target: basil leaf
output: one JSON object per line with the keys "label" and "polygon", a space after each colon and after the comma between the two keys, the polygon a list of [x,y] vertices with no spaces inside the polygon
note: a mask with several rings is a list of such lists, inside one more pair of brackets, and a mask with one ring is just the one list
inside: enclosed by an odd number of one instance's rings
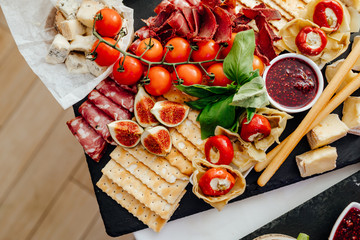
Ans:
{"label": "basil leaf", "polygon": [[253,117],[254,117],[256,110],[256,108],[248,108],[246,109],[247,113],[247,120],[246,124],[249,124]]}
{"label": "basil leaf", "polygon": [[253,61],[253,57],[255,49],[255,35],[253,30],[249,30],[245,31],[242,31],[237,34],[234,41],[232,48],[227,56],[224,60],[223,65],[224,72],[227,77],[231,80],[235,81],[240,85],[244,84],[250,76],[253,69],[252,65]]}
{"label": "basil leaf", "polygon": [[239,90],[234,96],[233,101],[230,105],[237,106],[247,108],[260,108],[264,107],[269,104],[268,98],[266,92],[264,84],[263,78],[259,76],[254,78],[250,81],[241,86]]}
{"label": "basil leaf", "polygon": [[236,120],[231,128],[229,128],[230,131],[236,133],[239,131],[240,122],[239,119],[241,114],[243,113],[244,109],[240,108],[237,108],[236,111],[236,116],[235,118]]}
{"label": "basil leaf", "polygon": [[207,105],[198,116],[198,120],[201,126],[201,138],[204,139],[214,135],[215,128],[219,125],[225,128],[229,128],[233,126],[235,121],[237,121],[236,114],[236,107],[229,105],[232,101],[233,95],[229,96],[223,96],[223,98],[216,102],[210,105]]}
{"label": "basil leaf", "polygon": [[212,95],[214,96],[209,96],[204,98],[200,98],[197,100],[189,102],[185,102],[187,105],[193,109],[197,110],[201,110],[205,108],[206,106],[216,102],[224,98],[224,95]]}
{"label": "basil leaf", "polygon": [[211,86],[196,84],[188,86],[182,85],[177,85],[176,87],[180,90],[192,96],[202,98],[218,94],[222,95],[223,94],[232,94],[236,92],[237,86],[232,84],[225,86],[227,87],[215,86]]}

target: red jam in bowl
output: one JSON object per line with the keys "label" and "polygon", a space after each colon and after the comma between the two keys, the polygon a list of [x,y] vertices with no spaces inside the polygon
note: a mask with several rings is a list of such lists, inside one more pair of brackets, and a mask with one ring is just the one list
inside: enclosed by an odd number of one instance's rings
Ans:
{"label": "red jam in bowl", "polygon": [[351,208],[342,220],[337,229],[334,237],[333,240],[356,240],[360,239],[360,209],[355,208]]}
{"label": "red jam in bowl", "polygon": [[319,82],[315,70],[307,63],[299,58],[291,57],[286,57],[274,63],[268,70],[266,77],[266,86],[269,96],[277,103],[287,108],[302,108],[311,102],[317,94],[319,86]]}

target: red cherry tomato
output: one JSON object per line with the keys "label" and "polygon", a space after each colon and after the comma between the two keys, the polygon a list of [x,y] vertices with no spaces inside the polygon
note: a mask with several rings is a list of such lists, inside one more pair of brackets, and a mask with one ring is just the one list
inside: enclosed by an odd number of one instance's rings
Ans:
{"label": "red cherry tomato", "polygon": [[209,81],[209,85],[214,86],[226,86],[227,84],[231,84],[232,81],[227,78],[223,70],[223,63],[221,62],[213,64],[207,69],[208,74],[209,73],[213,73],[215,76],[216,77],[212,80],[214,81]]}
{"label": "red cherry tomato", "polygon": [[233,45],[234,40],[237,33],[232,33],[231,39],[228,41],[225,42],[229,45],[226,47],[222,48],[221,53],[221,58],[225,58],[227,56],[231,49]]}
{"label": "red cherry tomato", "polygon": [[265,66],[261,58],[255,55],[254,54],[253,65],[253,70],[259,69],[257,70],[259,70],[259,74],[262,75],[263,75],[264,70]]}
{"label": "red cherry tomato", "polygon": [[[122,57],[114,64],[113,69],[113,76],[115,81],[121,85],[132,85],[138,82],[142,76],[144,71],[143,66],[140,60],[137,59],[130,56],[126,56],[124,62],[124,57]],[[124,69],[122,71],[120,68],[120,62]]]}
{"label": "red cherry tomato", "polygon": [[325,27],[330,28],[334,31],[338,30],[343,20],[343,17],[344,13],[341,4],[336,1],[332,0],[321,0],[315,7],[313,15],[313,19],[314,23],[315,23],[321,27]]}
{"label": "red cherry tomato", "polygon": [[233,145],[232,144],[228,137],[227,137],[223,135],[216,135],[218,136],[213,136],[207,139],[206,143],[205,144],[205,155],[207,160],[211,163],[218,165],[228,165],[232,162],[234,155]]}
{"label": "red cherry tomato", "polygon": [[[214,59],[216,56],[219,50],[220,46],[213,40],[208,40],[210,41],[205,41],[197,43],[198,47],[198,50],[192,52],[191,58],[196,62],[204,61]],[[212,64],[213,63],[205,63],[204,66],[208,66]]]}
{"label": "red cherry tomato", "polygon": [[[119,57],[120,56],[120,52],[105,43],[101,42],[103,43],[100,43],[95,52],[96,52],[96,57],[95,61],[98,65],[103,66],[109,66],[113,64]],[[117,42],[113,38],[104,37],[103,39],[113,45]],[[92,49],[92,53],[94,51],[99,42],[99,40],[97,40],[94,44]],[[119,47],[118,44],[117,47]]]}
{"label": "red cherry tomato", "polygon": [[205,195],[214,196],[218,196],[223,195],[227,193],[231,190],[235,183],[235,179],[226,169],[220,168],[212,168],[208,170],[204,173],[204,174],[199,180],[199,186],[201,190]]}
{"label": "red cherry tomato", "polygon": [[159,96],[164,94],[169,91],[172,85],[171,77],[169,72],[164,68],[159,66],[155,66],[150,68],[148,76],[151,82],[147,85],[145,85],[145,88],[148,93],[154,96]]}
{"label": "red cherry tomato", "polygon": [[[182,64],[184,65],[179,65],[176,67],[176,71],[179,77],[179,78],[183,80],[183,82],[182,84],[187,86],[195,84],[201,84],[202,82],[202,78],[203,76],[201,71],[196,65],[190,64]],[[175,71],[173,71],[171,75],[173,81],[174,83],[177,79],[177,77]]]}
{"label": "red cherry tomato", "polygon": [[[165,57],[165,61],[171,63],[175,63],[184,62],[188,60],[191,51],[190,44],[187,40],[184,39],[179,37],[175,37],[167,42],[165,46],[171,46],[174,48],[173,49],[168,51],[167,55]],[[163,50],[166,51],[166,49]]]}
{"label": "red cherry tomato", "polygon": [[101,36],[106,37],[114,37],[120,32],[122,25],[122,21],[121,17],[118,12],[112,9],[105,8],[97,12],[96,16],[97,18],[95,22],[95,28],[96,30]]}
{"label": "red cherry tomato", "polygon": [[[144,59],[153,62],[158,62],[162,60],[163,56],[163,48],[161,44],[157,39],[151,38],[147,38],[143,40],[142,40],[138,46],[136,50],[136,55],[139,56],[141,56],[146,50],[146,53],[141,57]],[[149,48],[148,50],[146,49]]]}
{"label": "red cherry tomato", "polygon": [[247,118],[244,118],[244,119],[241,124],[240,136],[243,140],[248,142],[252,142],[257,139],[259,140],[264,138],[270,135],[271,131],[271,126],[268,120],[268,119],[261,115],[255,114],[250,122],[247,125]]}
{"label": "red cherry tomato", "polygon": [[[308,26],[301,29],[301,30],[296,37],[295,41],[296,45],[300,52],[306,55],[310,56],[314,56],[319,54],[323,51],[327,44],[327,37],[325,33],[322,29]],[[312,34],[311,38],[313,39],[316,37],[321,42],[319,47],[310,44],[311,41],[308,41],[308,35]]]}

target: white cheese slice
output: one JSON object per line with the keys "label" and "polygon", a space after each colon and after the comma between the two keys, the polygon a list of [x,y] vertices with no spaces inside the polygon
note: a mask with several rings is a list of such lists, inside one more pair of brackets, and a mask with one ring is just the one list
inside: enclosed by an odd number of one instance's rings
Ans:
{"label": "white cheese slice", "polygon": [[89,71],[87,67],[86,62],[85,55],[80,53],[72,52],[71,52],[67,58],[65,62],[65,64],[67,68],[70,73],[88,73]]}
{"label": "white cheese slice", "polygon": [[63,63],[67,57],[70,51],[70,45],[66,38],[61,35],[62,34],[57,34],[54,39],[51,45],[48,53],[46,57],[46,61],[47,63],[56,64]]}
{"label": "white cheese slice", "polygon": [[67,19],[74,19],[76,18],[76,14],[80,6],[80,5],[77,0],[58,0],[56,4],[56,8],[62,12],[62,13],[66,18]]}
{"label": "white cheese slice", "polygon": [[349,97],[344,103],[343,110],[343,114],[342,121],[350,128],[349,133],[353,134],[358,135],[360,136],[360,97]]}
{"label": "white cheese slice", "polygon": [[104,67],[100,66],[94,61],[87,59],[86,60],[86,64],[88,69],[91,74],[97,77],[99,76],[106,71],[107,67]]}
{"label": "white cheese slice", "polygon": [[94,36],[88,36],[76,35],[73,41],[71,42],[70,47],[70,51],[76,51],[87,52],[91,52],[92,47],[96,39]]}
{"label": "white cheese slice", "polygon": [[324,146],[333,142],[345,136],[346,136],[347,133],[349,129],[344,122],[342,122],[337,114],[330,114],[322,121],[307,134],[307,138],[311,149],[316,149],[316,148]]}
{"label": "white cheese slice", "polygon": [[74,19],[70,20],[67,20],[60,23],[59,26],[61,30],[63,36],[68,40],[73,40],[77,35],[81,35],[85,33],[85,28],[78,20]]}
{"label": "white cheese slice", "polygon": [[300,155],[296,156],[296,162],[300,172],[301,177],[307,177],[315,174],[319,174],[336,168],[337,152],[335,147],[326,146],[321,148],[309,151]]}
{"label": "white cheese slice", "polygon": [[77,19],[83,24],[88,27],[93,27],[93,23],[94,19],[95,16],[98,11],[104,8],[104,5],[101,3],[95,1],[89,0],[84,0],[81,4],[81,5],[77,13]]}

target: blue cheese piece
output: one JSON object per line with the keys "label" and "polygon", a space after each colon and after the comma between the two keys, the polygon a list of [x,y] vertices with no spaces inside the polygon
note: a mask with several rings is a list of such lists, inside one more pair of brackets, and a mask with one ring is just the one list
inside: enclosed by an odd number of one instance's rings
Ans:
{"label": "blue cheese piece", "polygon": [[91,52],[92,47],[96,39],[94,36],[88,36],[76,35],[73,41],[71,42],[70,47],[70,51],[76,51],[87,52]]}
{"label": "blue cheese piece", "polygon": [[66,38],[61,35],[62,34],[57,34],[54,39],[51,45],[48,53],[46,57],[46,61],[47,63],[56,64],[63,63],[67,57],[70,51],[70,45]]}
{"label": "blue cheese piece", "polygon": [[307,138],[311,149],[316,149],[316,148],[324,146],[333,142],[345,136],[346,136],[347,133],[349,129],[345,123],[341,121],[338,115],[336,114],[330,114],[322,121],[307,134]]}
{"label": "blue cheese piece", "polygon": [[95,1],[89,0],[84,0],[81,4],[81,5],[77,13],[77,19],[83,24],[88,27],[93,27],[93,23],[94,19],[95,16],[98,11],[104,8],[104,5],[101,3]]}
{"label": "blue cheese piece", "polygon": [[86,64],[86,59],[84,54],[73,52],[71,52],[68,56],[65,62],[65,64],[67,68],[70,73],[88,73],[89,71]]}
{"label": "blue cheese piece", "polygon": [[358,135],[360,136],[360,97],[349,97],[344,103],[343,110],[343,114],[342,121],[350,128],[349,133],[353,134]]}
{"label": "blue cheese piece", "polygon": [[98,65],[96,62],[89,59],[86,59],[86,64],[88,69],[91,74],[97,77],[99,76],[106,71],[107,67],[103,67]]}
{"label": "blue cheese piece", "polygon": [[335,147],[326,146],[324,147],[309,151],[300,155],[296,156],[296,162],[300,172],[301,177],[306,177],[332,170],[336,168],[336,162],[338,155]]}
{"label": "blue cheese piece", "polygon": [[66,19],[60,11],[57,11],[55,15],[55,27],[59,33],[62,33],[60,27],[60,23],[66,20]]}
{"label": "blue cheese piece", "polygon": [[59,25],[59,27],[61,30],[62,35],[68,40],[72,40],[78,35],[83,35],[85,32],[85,28],[78,20],[74,19],[70,20],[68,20],[62,21]]}
{"label": "blue cheese piece", "polygon": [[66,19],[74,19],[76,18],[76,14],[80,6],[80,5],[77,0],[58,0],[56,4],[56,8],[62,12]]}

